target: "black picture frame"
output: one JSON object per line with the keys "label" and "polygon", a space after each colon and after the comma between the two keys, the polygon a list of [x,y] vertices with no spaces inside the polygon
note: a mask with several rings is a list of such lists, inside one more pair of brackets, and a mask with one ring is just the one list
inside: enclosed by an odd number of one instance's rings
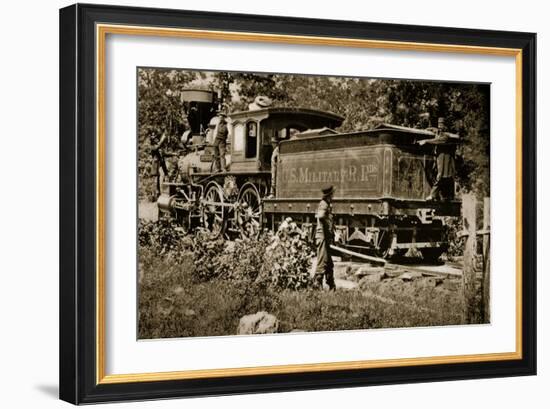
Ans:
{"label": "black picture frame", "polygon": [[[76,4],[60,10],[60,323],[60,399],[76,404],[115,401],[316,389],[526,375],[536,375],[536,110],[536,34],[530,33],[403,25],[174,10]],[[97,320],[96,187],[96,26],[101,23],[224,31],[280,34],[285,35],[378,40],[385,41],[507,48],[521,50],[522,95],[522,235],[521,358],[512,360],[424,365],[296,373],[137,382],[98,384]]]}

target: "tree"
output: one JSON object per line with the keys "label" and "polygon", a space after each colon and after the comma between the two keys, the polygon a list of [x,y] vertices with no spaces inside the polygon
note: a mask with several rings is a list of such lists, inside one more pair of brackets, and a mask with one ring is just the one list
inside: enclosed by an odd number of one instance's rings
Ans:
{"label": "tree", "polygon": [[223,102],[229,106],[231,110],[247,110],[248,104],[252,103],[257,96],[266,96],[272,99],[275,105],[282,105],[288,98],[287,92],[281,86],[279,75],[273,74],[239,73],[227,72],[216,72],[212,84],[220,91]]}
{"label": "tree", "polygon": [[151,142],[149,136],[152,132],[159,137],[165,131],[174,141],[181,133],[184,119],[180,92],[185,89],[190,82],[197,78],[198,74],[191,71],[157,69],[153,68],[139,68],[138,73],[138,170],[140,180],[139,194],[141,198],[150,196],[153,190],[152,181],[149,177],[149,172],[151,164]]}

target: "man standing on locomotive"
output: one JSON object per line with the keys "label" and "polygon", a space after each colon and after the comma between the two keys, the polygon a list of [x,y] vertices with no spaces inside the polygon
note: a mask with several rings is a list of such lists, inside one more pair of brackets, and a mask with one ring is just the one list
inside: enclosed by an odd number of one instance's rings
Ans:
{"label": "man standing on locomotive", "polygon": [[[161,176],[160,169],[162,169],[164,175],[168,174],[168,171],[161,148],[166,144],[167,137],[165,132],[157,132],[150,128],[149,135],[151,148],[151,152],[152,164],[150,174],[155,180],[155,190],[152,194],[152,201],[156,201],[160,193],[160,188]],[[159,133],[161,135],[159,138]]]}
{"label": "man standing on locomotive", "polygon": [[317,220],[316,235],[315,235],[317,250],[317,264],[314,277],[315,287],[321,289],[323,285],[323,276],[330,290],[335,290],[334,273],[334,265],[331,256],[331,250],[330,246],[334,239],[332,205],[332,199],[335,189],[332,185],[322,190],[323,196],[319,204],[316,215]]}
{"label": "man standing on locomotive", "polygon": [[458,135],[449,134],[444,131],[444,119],[439,117],[438,126],[435,139],[423,140],[417,142],[421,145],[428,144],[434,146],[434,152],[436,159],[436,163],[437,173],[436,178],[429,195],[426,199],[427,201],[436,200],[450,200],[454,198],[454,180],[456,172],[455,165],[455,156],[456,142],[451,141],[452,138],[458,140]]}
{"label": "man standing on locomotive", "polygon": [[431,190],[430,194],[425,200],[450,200],[454,198],[454,181],[455,173],[454,146],[450,144],[445,144],[443,140],[442,143],[435,145],[435,149],[437,172],[436,180]]}
{"label": "man standing on locomotive", "polygon": [[226,168],[226,163],[225,159],[228,131],[225,112],[219,110],[218,115],[218,123],[216,129],[213,145],[214,149],[214,172],[225,172]]}

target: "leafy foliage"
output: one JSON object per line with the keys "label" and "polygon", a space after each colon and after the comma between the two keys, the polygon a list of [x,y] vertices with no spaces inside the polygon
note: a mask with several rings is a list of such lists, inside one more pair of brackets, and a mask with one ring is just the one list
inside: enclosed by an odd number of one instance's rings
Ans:
{"label": "leafy foliage", "polygon": [[153,192],[154,185],[150,176],[152,159],[151,152],[151,137],[159,139],[165,131],[169,137],[169,143],[174,143],[183,131],[184,119],[183,107],[180,98],[180,92],[188,87],[190,83],[200,77],[199,73],[191,71],[156,69],[158,68],[139,68],[138,73],[138,159],[139,191],[140,198],[150,197]]}
{"label": "leafy foliage", "polygon": [[298,236],[282,235],[269,235],[269,244],[266,248],[264,259],[261,272],[261,278],[277,288],[286,289],[299,290],[312,287],[313,283],[310,275],[313,250],[310,243]]}
{"label": "leafy foliage", "polygon": [[139,219],[138,230],[138,243],[140,247],[146,247],[152,249],[161,255],[174,254],[182,252],[189,246],[188,239],[183,236],[179,231],[175,229],[170,219],[165,218],[161,218],[156,222]]}
{"label": "leafy foliage", "polygon": [[197,282],[207,282],[217,279],[232,281],[240,281],[274,289],[290,289],[297,290],[310,287],[312,282],[309,276],[311,265],[312,249],[310,245],[298,237],[282,236],[266,233],[256,240],[237,240],[231,243],[222,239],[212,239],[207,231],[199,230],[192,235],[184,236],[165,218],[155,222],[140,221],[138,240],[140,247],[152,250],[177,263],[189,259],[193,261],[192,277]]}
{"label": "leafy foliage", "polygon": [[192,247],[191,248],[194,266],[193,275],[194,279],[199,282],[206,282],[217,278],[220,274],[220,259],[219,261],[220,254],[224,253],[226,243],[223,239],[211,240],[209,237],[207,232],[199,231],[191,238]]}

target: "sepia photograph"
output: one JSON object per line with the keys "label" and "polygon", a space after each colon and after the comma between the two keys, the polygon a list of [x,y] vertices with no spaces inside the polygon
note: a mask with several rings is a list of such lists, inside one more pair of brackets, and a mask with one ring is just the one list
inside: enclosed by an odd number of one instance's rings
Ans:
{"label": "sepia photograph", "polygon": [[225,336],[490,324],[490,83],[477,83],[252,72],[203,71],[160,67],[137,67],[137,133],[138,183],[137,258],[138,339]]}
{"label": "sepia photograph", "polygon": [[[347,7],[341,15],[306,7],[298,14],[283,8],[268,13],[253,1],[235,12],[225,6],[215,11],[88,4],[76,4],[61,8],[53,34],[58,39],[59,73],[38,78],[41,84],[58,86],[59,104],[46,104],[45,117],[59,130],[59,144],[45,143],[58,152],[39,150],[48,163],[58,156],[58,199],[44,202],[60,209],[42,220],[58,222],[59,241],[46,240],[60,275],[51,292],[59,294],[58,331],[50,337],[58,353],[59,399],[75,404],[150,400],[268,393],[335,389],[333,402],[354,401],[353,390],[392,384],[439,382],[432,401],[439,404],[449,393],[444,381],[477,379],[505,404],[511,395],[498,395],[504,378],[538,374],[537,275],[537,133],[537,33],[508,19],[488,19],[490,9],[474,14],[468,6],[427,18],[440,9],[416,4],[401,17]],[[412,392],[425,407],[425,387],[411,385],[394,406],[411,401]],[[527,392],[512,394],[521,401],[542,383],[530,381]],[[380,402],[388,407],[388,393],[378,393]],[[19,256],[15,270],[32,260]],[[52,190],[50,177],[48,183],[32,184]],[[39,94],[56,96],[54,89]]]}

